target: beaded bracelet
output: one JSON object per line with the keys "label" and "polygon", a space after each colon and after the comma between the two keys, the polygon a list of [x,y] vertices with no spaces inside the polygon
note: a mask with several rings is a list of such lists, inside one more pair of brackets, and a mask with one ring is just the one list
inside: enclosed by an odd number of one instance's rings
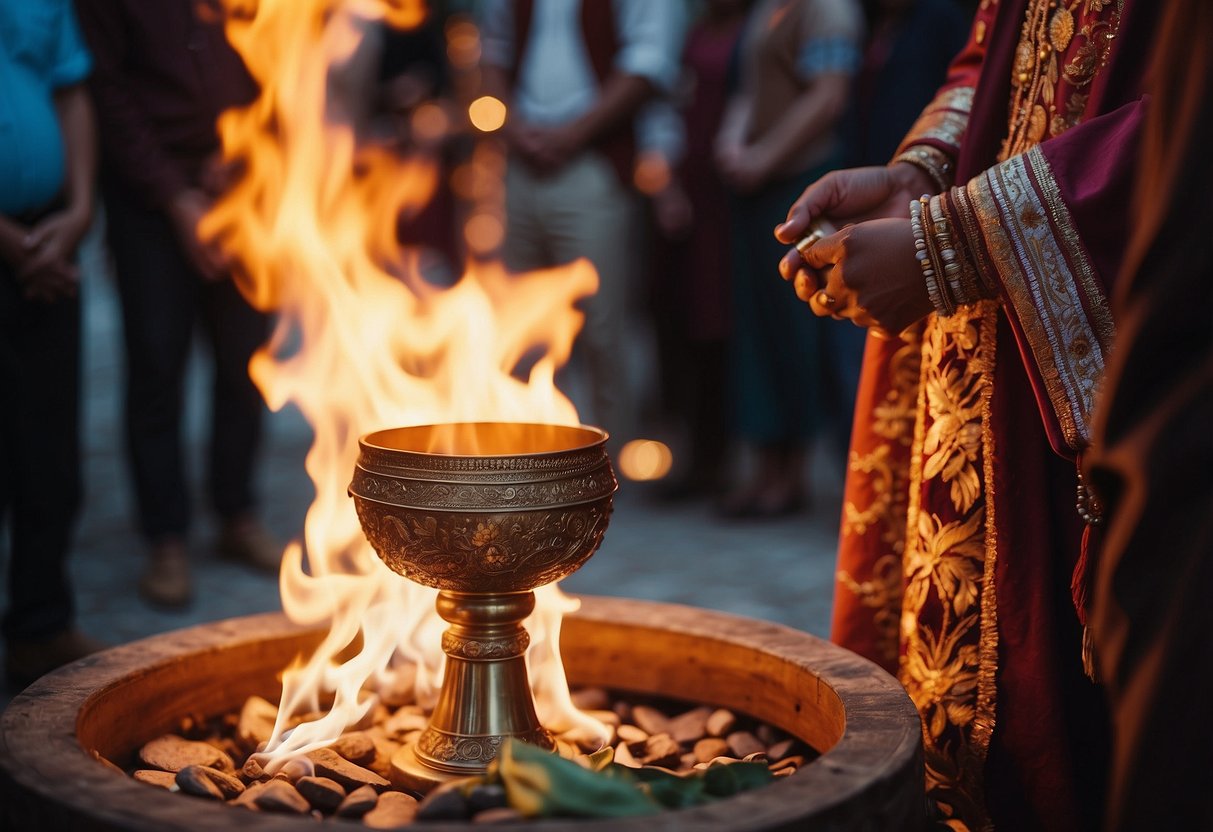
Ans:
{"label": "beaded bracelet", "polygon": [[922,211],[928,195],[924,195],[919,199],[911,202],[909,208],[911,226],[914,238],[915,255],[923,275],[929,298],[934,308],[942,314],[949,314],[946,310],[928,247],[927,237],[924,233],[922,218]]}
{"label": "beaded bracelet", "polygon": [[929,212],[930,198],[924,194],[921,198],[920,220],[923,231],[928,254],[941,302],[940,315],[947,317],[954,313],[955,306],[948,291],[944,270],[944,263],[939,246],[939,239],[934,229],[932,219]]}

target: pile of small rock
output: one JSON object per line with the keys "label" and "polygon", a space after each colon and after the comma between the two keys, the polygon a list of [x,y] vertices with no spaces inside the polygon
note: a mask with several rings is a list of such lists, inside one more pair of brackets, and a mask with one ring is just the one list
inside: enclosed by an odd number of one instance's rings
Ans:
{"label": "pile of small rock", "polygon": [[[178,733],[156,738],[142,747],[128,774],[140,782],[202,798],[221,801],[251,810],[360,820],[369,828],[386,829],[426,820],[467,820],[477,824],[517,820],[521,816],[508,806],[503,786],[483,783],[465,794],[463,790],[440,788],[425,797],[396,789],[389,781],[391,757],[401,748],[417,741],[428,721],[428,713],[415,703],[382,703],[329,746],[293,760],[270,776],[251,755],[270,737],[277,707],[260,697],[250,697],[239,712],[212,719],[184,718]],[[767,725],[722,709],[665,701],[624,698],[599,688],[587,688],[573,693],[574,704],[607,725],[616,763],[632,767],[653,766],[684,773],[717,762],[766,761],[776,777],[788,776],[818,754],[803,743]],[[557,751],[567,758],[588,762],[587,755],[598,750],[560,736]],[[293,720],[296,724],[322,716],[308,713]]]}

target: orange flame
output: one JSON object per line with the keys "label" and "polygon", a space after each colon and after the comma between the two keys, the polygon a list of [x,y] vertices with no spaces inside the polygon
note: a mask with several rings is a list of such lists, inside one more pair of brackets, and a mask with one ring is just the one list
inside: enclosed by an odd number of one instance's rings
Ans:
{"label": "orange flame", "polygon": [[[375,430],[405,425],[457,421],[529,421],[577,425],[577,411],[552,382],[557,368],[566,361],[583,318],[573,304],[597,288],[597,275],[587,262],[519,277],[507,275],[499,264],[472,263],[459,283],[443,290],[420,279],[416,254],[399,250],[395,219],[424,205],[436,188],[438,172],[428,161],[403,159],[379,147],[358,145],[347,106],[332,94],[331,69],[355,59],[365,29],[376,22],[417,24],[424,12],[420,3],[407,0],[229,0],[228,36],[263,89],[256,103],[219,119],[225,156],[243,175],[201,224],[200,235],[218,242],[240,265],[239,286],[253,304],[278,316],[272,339],[252,360],[249,371],[271,408],[297,405],[316,433],[305,464],[317,492],[306,518],[303,540],[285,550],[279,582],[285,613],[298,623],[330,625],[328,635],[312,657],[286,671],[277,724],[267,748],[266,764],[274,770],[292,756],[329,743],[374,706],[366,691],[388,689],[400,662],[416,662],[418,698],[432,695],[441,673],[440,621],[434,611],[433,593],[390,572],[365,541],[346,491],[357,454],[357,436]],[[550,729],[600,731],[572,708],[558,657],[559,615],[577,605],[553,587],[540,593],[540,611],[527,623],[536,646],[529,655],[537,686],[549,694],[537,704]],[[330,692],[334,705],[324,718],[286,730],[290,716],[316,710]],[[459,48],[468,51],[467,31],[459,29]],[[360,650],[344,659],[361,638]]]}

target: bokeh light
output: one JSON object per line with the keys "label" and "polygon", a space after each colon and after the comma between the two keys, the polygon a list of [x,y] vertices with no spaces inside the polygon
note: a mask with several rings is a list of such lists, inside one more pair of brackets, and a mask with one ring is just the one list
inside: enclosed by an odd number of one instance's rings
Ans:
{"label": "bokeh light", "polygon": [[483,132],[493,132],[501,128],[505,123],[507,111],[504,103],[495,97],[489,96],[483,96],[472,101],[468,109],[469,119],[474,127]]}
{"label": "bokeh light", "polygon": [[465,240],[473,253],[482,256],[489,254],[501,245],[504,238],[504,225],[500,218],[488,213],[478,213],[469,218],[464,229]]}
{"label": "bokeh light", "polygon": [[446,113],[441,106],[432,102],[428,102],[416,108],[412,115],[410,120],[412,132],[417,139],[427,143],[439,141],[445,136],[449,128],[449,120]]}
{"label": "bokeh light", "polygon": [[641,193],[651,196],[658,193],[670,185],[671,173],[667,160],[661,154],[653,153],[646,153],[639,158],[634,169],[634,184]]}
{"label": "bokeh light", "polygon": [[635,481],[651,481],[661,479],[669,473],[673,463],[673,454],[669,447],[662,442],[654,440],[638,439],[626,443],[620,451],[618,462],[619,471],[626,478]]}
{"label": "bokeh light", "polygon": [[473,22],[465,18],[456,18],[449,22],[446,29],[447,51],[448,59],[454,68],[461,70],[469,70],[475,67],[480,60],[481,50],[479,31]]}

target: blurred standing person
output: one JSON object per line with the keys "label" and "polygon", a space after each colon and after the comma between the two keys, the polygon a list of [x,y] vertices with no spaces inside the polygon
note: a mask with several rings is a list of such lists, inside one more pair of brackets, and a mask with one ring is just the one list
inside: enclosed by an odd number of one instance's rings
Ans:
{"label": "blurred standing person", "polygon": [[589,416],[611,432],[614,449],[631,436],[635,407],[626,370],[626,307],[640,239],[638,198],[631,188],[635,157],[634,120],[642,105],[657,92],[668,92],[676,81],[684,23],[683,3],[645,0],[580,0],[486,0],[482,10],[484,91],[506,102],[509,114],[504,130],[509,153],[506,180],[507,231],[504,252],[505,265],[513,271],[530,271],[588,258],[599,273],[599,291],[586,303],[586,321],[573,358],[583,360],[592,406]]}
{"label": "blurred standing person", "polygon": [[0,0],[0,388],[6,395],[0,411],[0,522],[7,516],[9,530],[8,607],[3,619],[6,678],[20,688],[53,669],[102,647],[73,627],[74,603],[65,566],[80,500],[79,398],[81,322],[76,251],[92,217],[96,163],[94,116],[83,85],[91,64],[68,0],[34,3]]}
{"label": "blurred standing person", "polygon": [[945,78],[951,59],[963,46],[968,30],[969,17],[954,0],[868,0],[869,35],[865,48],[862,66],[856,80],[852,106],[847,125],[848,166],[882,164],[893,156],[901,141]]}
{"label": "blurred standing person", "polygon": [[[686,431],[688,462],[676,468],[676,478],[665,493],[668,498],[713,493],[722,485],[729,433],[727,349],[731,325],[731,296],[729,194],[715,162],[714,147],[728,98],[730,68],[750,0],[710,0],[702,17],[689,29],[682,59],[683,88],[667,106],[676,107],[681,127],[681,159],[656,159],[651,167],[643,157],[638,168],[638,184],[650,194],[655,230],[651,292],[659,358],[659,375],[664,411],[677,419]],[[645,188],[645,173],[656,166],[656,180],[651,188]]]}
{"label": "blurred standing person", "polygon": [[804,503],[803,473],[806,449],[820,425],[828,419],[847,424],[863,338],[852,328],[819,322],[803,314],[803,305],[784,286],[772,285],[767,264],[783,251],[771,237],[771,228],[786,214],[786,207],[808,184],[839,165],[844,158],[838,130],[847,102],[852,76],[859,67],[863,27],[860,9],[850,0],[761,0],[753,9],[741,40],[739,89],[730,102],[717,143],[717,164],[735,194],[731,204],[734,329],[732,352],[732,396],[739,436],[757,455],[750,478],[722,500],[721,511],[728,517],[770,517],[796,510]]}
{"label": "blurred standing person", "polygon": [[142,531],[149,548],[149,561],[138,585],[147,601],[170,608],[186,604],[192,596],[186,545],[191,512],[181,440],[183,381],[195,323],[201,324],[214,360],[208,483],[210,504],[223,522],[217,544],[220,554],[266,570],[277,570],[281,551],[256,519],[252,480],[264,406],[247,372],[248,360],[267,335],[267,318],[250,307],[239,293],[218,251],[198,240],[195,228],[221,187],[215,165],[219,144],[215,123],[222,110],[248,103],[256,96],[255,84],[224,36],[220,13],[213,0],[76,0],[80,21],[97,63],[90,87],[97,106],[103,162],[101,184],[124,321],[127,378],[126,413],[127,442]]}
{"label": "blurred standing person", "polygon": [[[419,271],[431,281],[445,285],[453,284],[462,273],[462,252],[458,220],[460,206],[451,186],[452,171],[469,154],[465,137],[447,127],[456,123],[450,67],[447,59],[440,21],[435,20],[432,10],[425,23],[413,30],[404,31],[388,28],[382,30],[383,45],[376,87],[381,109],[391,114],[396,127],[395,136],[399,152],[430,160],[440,171],[438,183],[430,200],[413,215],[399,217],[397,237],[400,243],[417,251],[420,258]],[[427,113],[443,127],[427,135],[418,113]]]}
{"label": "blurred standing person", "polygon": [[[435,166],[439,176],[434,192],[424,205],[411,207],[397,216],[396,241],[416,258],[416,276],[436,285],[452,285],[461,273],[462,249],[457,218],[462,208],[450,184],[451,172],[467,154],[466,133],[454,128],[459,121],[452,89],[452,68],[448,63],[440,20],[431,9],[422,23],[410,30],[399,30],[381,21],[363,21],[361,41],[355,53],[330,69],[326,105],[330,121],[351,124],[360,143],[377,145],[403,158],[422,160]],[[399,261],[390,266],[403,278],[410,279],[413,270]]]}

